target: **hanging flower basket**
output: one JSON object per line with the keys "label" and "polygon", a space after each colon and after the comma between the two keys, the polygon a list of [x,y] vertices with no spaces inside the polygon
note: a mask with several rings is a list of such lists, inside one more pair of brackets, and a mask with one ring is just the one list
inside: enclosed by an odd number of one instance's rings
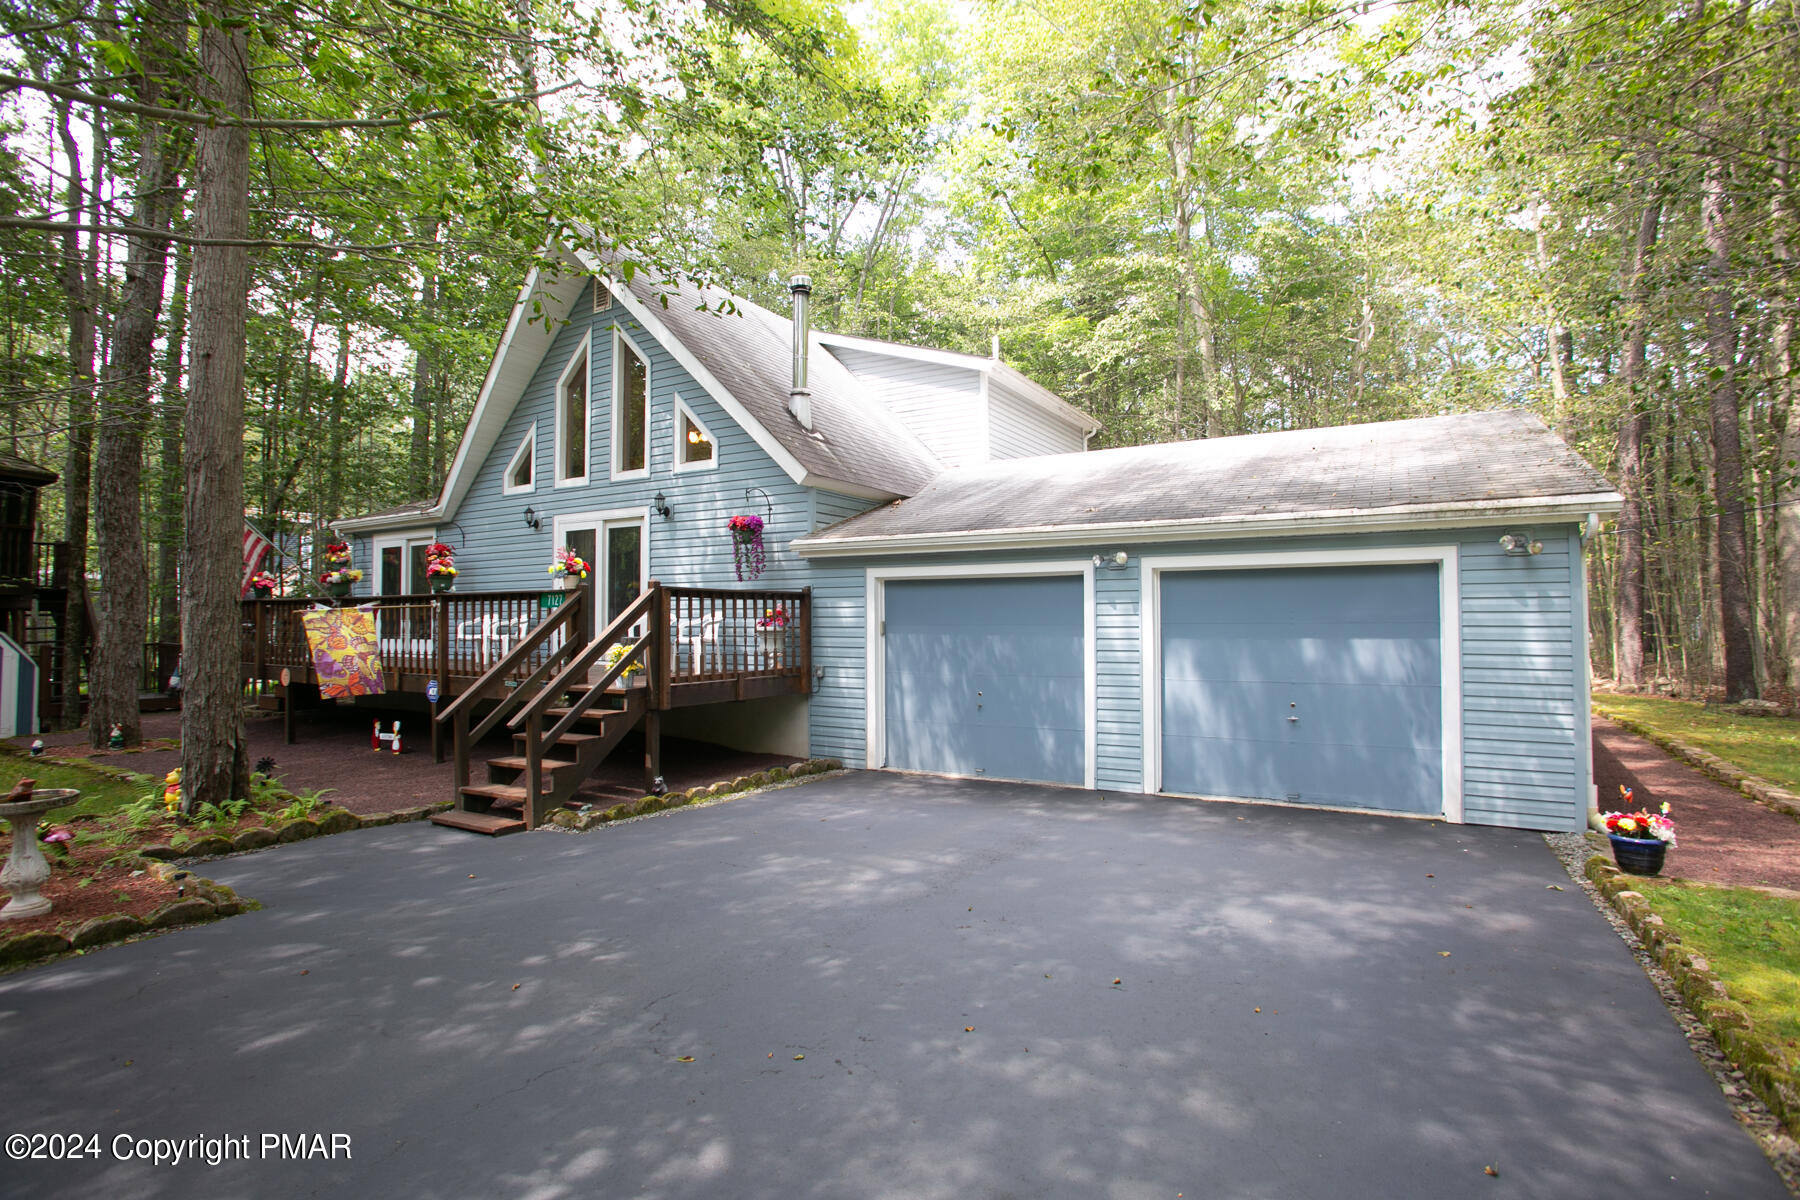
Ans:
{"label": "hanging flower basket", "polygon": [[755,515],[733,515],[728,522],[728,527],[732,535],[734,555],[734,568],[738,581],[753,580],[759,577],[766,568],[766,555],[763,538],[764,522],[762,517]]}
{"label": "hanging flower basket", "polygon": [[457,573],[454,560],[455,548],[442,542],[433,542],[425,548],[427,580],[433,593],[443,593],[451,591],[455,584]]}
{"label": "hanging flower basket", "polygon": [[[1609,812],[1602,815],[1602,821],[1608,833],[1615,859],[1621,870],[1629,874],[1652,876],[1660,873],[1668,849],[1677,844],[1674,824],[1668,817],[1669,805],[1665,802],[1657,813],[1644,810]],[[1628,806],[1633,802],[1633,789],[1622,785],[1620,789],[1622,801]]]}

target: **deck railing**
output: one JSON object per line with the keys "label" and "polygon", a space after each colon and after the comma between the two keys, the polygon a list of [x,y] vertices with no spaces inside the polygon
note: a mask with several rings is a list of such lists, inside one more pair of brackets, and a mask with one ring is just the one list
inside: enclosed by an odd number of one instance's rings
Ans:
{"label": "deck railing", "polygon": [[[720,589],[664,586],[667,643],[666,668],[656,692],[659,708],[682,702],[671,698],[670,685],[694,698],[719,691],[697,687],[784,676],[796,690],[807,691],[811,675],[810,590]],[[559,594],[533,590],[345,597],[335,603],[375,607],[381,657],[392,687],[421,691],[424,679],[439,679],[441,696],[457,695],[503,660],[559,602]],[[301,621],[302,612],[325,601],[315,598],[250,599],[243,603],[242,660],[252,679],[277,679],[284,667],[299,675],[313,664]],[[547,647],[520,661],[510,677],[523,680],[549,651]]]}

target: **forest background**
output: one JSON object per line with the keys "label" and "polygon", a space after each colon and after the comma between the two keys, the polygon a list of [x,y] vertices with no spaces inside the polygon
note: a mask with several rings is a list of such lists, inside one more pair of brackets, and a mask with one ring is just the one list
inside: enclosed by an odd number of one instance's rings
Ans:
{"label": "forest background", "polygon": [[60,472],[38,535],[70,541],[99,617],[90,678],[96,739],[115,720],[136,738],[136,677],[145,641],[230,645],[215,664],[188,663],[191,792],[241,786],[234,750],[237,515],[247,512],[284,547],[293,590],[306,590],[331,521],[432,495],[441,482],[518,288],[550,236],[579,240],[642,268],[702,277],[779,308],[791,273],[810,274],[821,327],[1000,356],[1103,421],[1096,447],[1512,407],[1535,410],[1619,486],[1626,508],[1589,541],[1593,669],[1625,686],[1700,695],[1791,698],[1800,668],[1800,505],[1793,142],[1800,77],[1800,2],[1395,0],[1354,6],[1313,0],[867,0],[727,0],[546,5],[534,0],[0,0],[0,445]]}

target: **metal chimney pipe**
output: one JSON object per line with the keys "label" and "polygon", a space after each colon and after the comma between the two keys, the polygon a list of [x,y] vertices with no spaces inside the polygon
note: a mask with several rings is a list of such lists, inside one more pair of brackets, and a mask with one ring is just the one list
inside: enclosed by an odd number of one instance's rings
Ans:
{"label": "metal chimney pipe", "polygon": [[810,325],[809,302],[811,287],[810,277],[802,274],[793,276],[789,284],[792,297],[793,342],[792,386],[790,392],[789,409],[799,423],[810,432],[812,425],[808,384],[808,348],[810,340]]}

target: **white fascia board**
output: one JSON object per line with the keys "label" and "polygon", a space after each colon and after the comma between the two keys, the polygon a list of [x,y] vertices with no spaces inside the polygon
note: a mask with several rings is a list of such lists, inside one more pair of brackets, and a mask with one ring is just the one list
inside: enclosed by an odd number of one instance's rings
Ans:
{"label": "white fascia board", "polygon": [[790,544],[804,558],[821,558],[964,551],[980,551],[1087,544],[1104,541],[1156,542],[1214,540],[1259,536],[1276,537],[1388,532],[1475,527],[1497,524],[1579,522],[1590,513],[1616,514],[1623,504],[1618,494],[1609,492],[1584,496],[1487,501],[1452,506],[1408,507],[1376,511],[1356,510],[1184,520],[1071,525],[944,533],[830,538],[809,535]]}
{"label": "white fascia board", "polygon": [[615,280],[591,255],[578,249],[574,252],[584,268],[607,281],[614,297],[665,349],[794,482],[807,485],[807,473],[802,465],[712,374],[688,348],[622,283]]}
{"label": "white fascia board", "polygon": [[847,349],[977,371],[985,371],[994,365],[994,360],[978,356],[930,348],[894,343],[881,340],[827,332],[814,329],[813,338],[827,347],[838,346]]}
{"label": "white fascia board", "polygon": [[989,372],[1022,398],[1054,416],[1081,429],[1088,437],[1101,430],[1101,423],[1094,417],[1071,404],[1021,372],[1002,362],[990,360]]}
{"label": "white fascia board", "polygon": [[900,494],[858,483],[835,479],[808,472],[799,482],[802,486],[828,491],[860,499],[883,503],[904,498]]}
{"label": "white fascia board", "polygon": [[401,514],[390,514],[342,519],[330,523],[330,527],[341,534],[358,535],[379,532],[402,532],[416,529],[423,531],[434,530],[441,519],[441,509],[435,506],[431,509]]}
{"label": "white fascia board", "polygon": [[[514,350],[520,331],[530,326],[528,307],[532,296],[540,291],[543,269],[535,266],[520,290],[496,349],[434,511],[440,513],[453,512],[466,496],[481,465],[497,439],[500,431],[554,337],[546,330],[541,351],[533,357],[516,388],[507,388],[508,398],[496,401],[502,379],[519,372]],[[546,320],[556,319],[551,305],[558,303],[565,309],[572,306],[576,295],[562,295],[570,281],[559,280],[564,286],[556,289],[544,288]],[[579,293],[581,280],[573,278],[575,294]],[[506,369],[510,363],[516,369],[510,373]],[[498,411],[496,404],[504,406],[504,411]]]}

